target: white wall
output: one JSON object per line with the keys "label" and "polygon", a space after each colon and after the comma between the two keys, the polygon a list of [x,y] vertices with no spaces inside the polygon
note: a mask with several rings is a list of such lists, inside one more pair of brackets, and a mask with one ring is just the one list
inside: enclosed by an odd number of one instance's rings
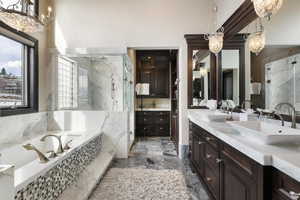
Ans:
{"label": "white wall", "polygon": [[300,1],[298,0],[285,0],[282,7],[276,15],[272,16],[271,20],[268,22],[265,21],[264,26],[265,24],[266,34],[266,41],[268,45],[300,45]]}
{"label": "white wall", "polygon": [[[300,0],[285,0],[282,7],[276,14],[271,17],[270,21],[263,18],[262,23],[265,29],[266,35],[266,45],[300,45],[300,36],[299,38],[300,32]],[[243,33],[248,33],[255,32],[256,28],[256,20],[249,25],[240,32]]]}
{"label": "white wall", "polygon": [[180,136],[179,144],[188,144],[187,94],[187,46],[184,38],[184,34],[196,34],[208,32],[208,26],[212,21],[212,0],[130,0],[126,1],[118,0],[81,0],[56,0],[55,5],[56,17],[53,43],[53,47],[60,49],[82,47],[120,47],[125,48],[129,47],[140,48],[174,48],[179,49],[179,67],[180,89],[179,100]]}
{"label": "white wall", "polygon": [[221,27],[226,21],[240,6],[245,0],[215,0],[217,7],[218,10],[217,15],[217,23],[218,27]]}

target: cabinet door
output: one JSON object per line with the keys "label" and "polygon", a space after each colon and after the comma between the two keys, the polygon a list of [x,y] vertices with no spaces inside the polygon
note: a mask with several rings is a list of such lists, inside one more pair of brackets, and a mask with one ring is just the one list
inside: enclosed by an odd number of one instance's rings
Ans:
{"label": "cabinet door", "polygon": [[235,162],[223,155],[222,156],[221,155],[223,162],[222,169],[222,184],[221,182],[222,188],[222,194],[223,200],[257,200],[257,185],[250,176],[247,175],[247,172],[237,164]]}
{"label": "cabinet door", "polygon": [[192,160],[196,166],[199,173],[202,175],[204,174],[204,162],[203,157],[204,147],[205,143],[202,141],[200,137],[195,134],[193,134],[192,145]]}

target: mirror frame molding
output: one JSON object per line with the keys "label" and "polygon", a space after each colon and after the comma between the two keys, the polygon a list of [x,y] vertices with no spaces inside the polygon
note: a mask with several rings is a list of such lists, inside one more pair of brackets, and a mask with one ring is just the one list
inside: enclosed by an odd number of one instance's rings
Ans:
{"label": "mirror frame molding", "polygon": [[[196,35],[193,34],[189,35],[184,36],[186,40],[188,47],[188,96],[188,109],[198,109],[202,107],[198,106],[192,106],[193,101],[192,94],[193,93],[192,82],[193,76],[192,78],[193,65],[192,58],[194,50],[203,49],[209,49],[208,45],[208,41],[204,39],[204,34],[198,34]],[[239,96],[240,102],[243,102],[245,98],[245,38],[245,34],[236,34],[236,35],[224,41],[224,49],[238,49],[239,51],[240,68],[239,73],[240,78],[239,79],[240,84],[239,91]],[[222,63],[221,55],[219,52],[218,58],[213,54],[211,54],[210,79],[210,98],[219,101],[222,99],[222,67],[221,63]]]}
{"label": "mirror frame molding", "polygon": [[[186,40],[188,47],[188,53],[187,57],[188,63],[187,62],[188,72],[188,93],[187,97],[188,105],[188,109],[194,109],[201,108],[198,106],[192,106],[193,99],[192,96],[193,90],[192,86],[193,72],[193,63],[192,59],[194,50],[205,49],[209,49],[208,45],[208,41],[204,38],[205,34],[188,34],[184,36]],[[211,98],[215,98],[217,96],[215,80],[216,79],[215,74],[216,76],[216,56],[212,54],[211,53],[210,60],[211,58],[210,75],[210,86],[211,90],[210,92]]]}

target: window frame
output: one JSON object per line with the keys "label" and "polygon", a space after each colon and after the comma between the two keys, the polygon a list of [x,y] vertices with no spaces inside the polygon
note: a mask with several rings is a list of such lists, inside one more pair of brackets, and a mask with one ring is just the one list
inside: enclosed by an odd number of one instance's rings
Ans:
{"label": "window frame", "polygon": [[[25,49],[27,50],[25,54],[26,56],[25,60],[26,72],[25,78],[26,82],[27,102],[27,106],[17,107],[13,108],[7,107],[0,108],[0,117],[5,116],[17,115],[22,114],[34,113],[39,111],[39,54],[38,49],[39,45],[39,41],[35,38],[23,32],[20,32],[7,25],[0,20],[0,27],[11,34],[26,40],[32,42],[33,45],[31,46],[11,36],[9,36],[0,32],[0,36],[1,35],[24,45]],[[38,0],[37,4],[38,6]]]}

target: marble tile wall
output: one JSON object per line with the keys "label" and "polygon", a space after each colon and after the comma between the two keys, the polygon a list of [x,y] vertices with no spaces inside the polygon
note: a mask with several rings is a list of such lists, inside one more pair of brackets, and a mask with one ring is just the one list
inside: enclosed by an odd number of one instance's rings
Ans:
{"label": "marble tile wall", "polygon": [[124,60],[124,56],[104,56],[100,57],[94,56],[96,57],[72,57],[71,59],[76,61],[79,68],[87,70],[88,87],[88,91],[85,98],[82,97],[78,100],[85,99],[89,99],[83,102],[79,102],[79,106],[78,110],[95,110],[118,111],[123,111],[123,85],[124,83],[123,78]]}
{"label": "marble tile wall", "polygon": [[47,130],[47,112],[38,112],[40,113],[36,113],[21,115],[16,115],[12,116],[0,117],[0,148],[2,144],[12,143],[18,143],[25,140],[29,139],[41,134],[45,133]]}

